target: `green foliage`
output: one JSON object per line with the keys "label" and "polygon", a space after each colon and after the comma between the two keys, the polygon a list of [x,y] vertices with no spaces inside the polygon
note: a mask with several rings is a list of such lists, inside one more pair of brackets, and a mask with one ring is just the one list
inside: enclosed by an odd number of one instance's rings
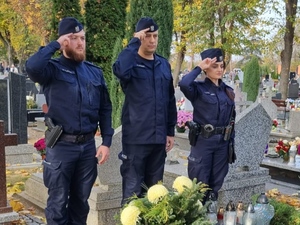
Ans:
{"label": "green foliage", "polygon": [[27,109],[36,109],[38,106],[36,102],[32,99],[28,99],[26,103],[27,103]]}
{"label": "green foliage", "polygon": [[260,78],[260,69],[258,61],[258,58],[255,56],[253,56],[249,62],[245,65],[244,70],[243,90],[243,91],[247,93],[247,99],[248,101],[252,101],[254,102],[256,100],[258,93]]}
{"label": "green foliage", "polygon": [[[111,73],[110,74],[112,78],[110,81],[109,86],[109,92],[112,103],[113,110],[112,115],[112,123],[114,128],[115,128],[121,125],[121,117],[122,107],[124,100],[124,94],[121,88],[120,83],[111,71]],[[122,38],[118,37],[115,43],[115,44],[112,55],[112,62],[113,64],[116,60],[118,55],[122,50],[123,49],[122,42]]]}
{"label": "green foliage", "polygon": [[270,225],[300,225],[300,212],[298,211],[293,207],[288,205],[288,204],[280,202],[276,200],[271,198],[269,201],[272,206],[274,206],[275,212],[275,214],[270,223]]}
{"label": "green foliage", "polygon": [[86,33],[87,45],[86,49],[87,55],[87,60],[93,62],[101,67],[104,73],[105,78],[107,83],[109,84],[113,77],[111,72],[112,62],[112,50],[116,41],[117,37],[123,37],[124,33],[127,0],[88,0],[85,4],[85,9],[86,27]]}
{"label": "green foliage", "polygon": [[145,16],[153,18],[159,27],[159,35],[157,53],[161,55],[166,58],[169,58],[170,54],[170,48],[172,39],[173,25],[173,8],[171,0],[163,0],[165,1],[157,0],[146,0],[142,1],[138,0],[130,0],[130,7],[128,15],[127,13],[126,28],[126,32],[125,37],[128,43],[132,37],[135,30],[135,26],[138,21],[141,17],[145,17]]}
{"label": "green foliage", "polygon": [[58,25],[60,20],[65,17],[74,17],[79,20],[83,25],[84,23],[83,17],[81,14],[81,8],[78,0],[60,1],[62,0],[53,0],[52,14],[51,25],[51,33],[50,40],[56,40],[58,37]]}

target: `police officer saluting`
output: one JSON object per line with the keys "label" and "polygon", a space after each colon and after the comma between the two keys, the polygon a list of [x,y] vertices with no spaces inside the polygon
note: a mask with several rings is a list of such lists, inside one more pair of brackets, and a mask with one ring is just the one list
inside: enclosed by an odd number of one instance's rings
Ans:
{"label": "police officer saluting", "polygon": [[172,149],[174,141],[174,131],[177,115],[172,76],[170,66],[167,60],[155,53],[158,42],[158,26],[152,18],[144,17],[138,21],[134,35],[125,49],[121,52],[113,66],[113,72],[120,80],[123,92],[125,93],[125,100],[122,113],[122,152],[118,155],[122,162],[121,168],[123,197],[122,204],[135,194],[139,197],[142,197],[146,187],[150,187],[163,179],[164,165],[167,152]]}
{"label": "police officer saluting", "polygon": [[[193,119],[196,125],[191,127],[190,136],[190,141],[193,140],[191,144],[191,151],[188,160],[188,174],[191,179],[197,178],[197,180],[207,184],[216,197],[218,197],[218,192],[222,186],[224,179],[228,172],[228,163],[232,163],[235,159],[234,148],[234,121],[235,117],[234,98],[234,94],[233,89],[222,82],[222,77],[224,72],[225,66],[223,59],[222,49],[217,48],[212,48],[201,52],[202,61],[188,74],[183,77],[179,84],[181,90],[184,94],[191,102],[193,106]],[[195,81],[196,78],[203,70],[206,75],[205,81]],[[197,129],[196,133],[193,129]],[[195,139],[195,134],[197,135]]]}
{"label": "police officer saluting", "polygon": [[[44,167],[43,171],[44,183],[48,190],[49,195],[45,212],[48,225],[66,224],[81,225],[85,224],[89,210],[88,199],[97,175],[97,163],[101,164],[107,161],[113,133],[111,125],[111,116],[112,108],[108,93],[101,69],[85,60],[85,33],[82,25],[76,18],[66,17],[59,24],[59,38],[45,46],[27,60],[26,65],[26,70],[30,78],[42,86],[48,107],[48,111],[45,116],[50,123],[48,128],[53,130],[46,132],[46,158],[43,162]],[[94,136],[99,123],[103,142],[96,152]],[[58,59],[50,59],[58,49],[62,54]],[[97,157],[100,157],[99,163]]]}

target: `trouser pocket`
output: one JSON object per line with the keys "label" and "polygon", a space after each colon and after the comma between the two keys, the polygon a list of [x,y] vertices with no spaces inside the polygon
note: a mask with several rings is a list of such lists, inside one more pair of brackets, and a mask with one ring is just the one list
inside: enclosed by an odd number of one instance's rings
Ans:
{"label": "trouser pocket", "polygon": [[45,160],[42,163],[44,167],[43,170],[43,175],[44,183],[47,188],[58,188],[63,187],[62,176],[61,165],[61,161],[59,162],[49,162]]}

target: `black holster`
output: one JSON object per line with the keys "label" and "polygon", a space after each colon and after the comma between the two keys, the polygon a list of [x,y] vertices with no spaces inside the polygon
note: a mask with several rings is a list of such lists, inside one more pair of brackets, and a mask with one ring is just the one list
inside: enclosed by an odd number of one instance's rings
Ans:
{"label": "black holster", "polygon": [[228,153],[228,163],[231,164],[235,162],[236,158],[235,150],[234,146],[234,142],[232,141],[229,142]]}
{"label": "black holster", "polygon": [[47,117],[45,119],[45,124],[47,127],[47,131],[46,129],[45,134],[46,146],[52,148],[53,148],[61,134],[62,134],[63,130],[61,125],[54,125],[51,118]]}
{"label": "black holster", "polygon": [[198,135],[200,134],[201,128],[200,130],[200,125],[197,123],[193,121],[188,121],[187,123],[186,121],[186,125],[189,129],[189,131],[188,135],[189,141],[191,146],[195,146],[197,141]]}

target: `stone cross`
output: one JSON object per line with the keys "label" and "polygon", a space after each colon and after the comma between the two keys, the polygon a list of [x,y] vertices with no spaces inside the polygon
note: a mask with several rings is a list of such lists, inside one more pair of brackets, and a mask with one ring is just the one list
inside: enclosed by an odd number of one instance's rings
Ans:
{"label": "stone cross", "polygon": [[6,181],[6,172],[5,153],[5,146],[18,145],[17,134],[5,134],[4,131],[4,121],[0,119],[0,214],[5,213],[12,212],[12,207],[8,206],[7,203]]}

